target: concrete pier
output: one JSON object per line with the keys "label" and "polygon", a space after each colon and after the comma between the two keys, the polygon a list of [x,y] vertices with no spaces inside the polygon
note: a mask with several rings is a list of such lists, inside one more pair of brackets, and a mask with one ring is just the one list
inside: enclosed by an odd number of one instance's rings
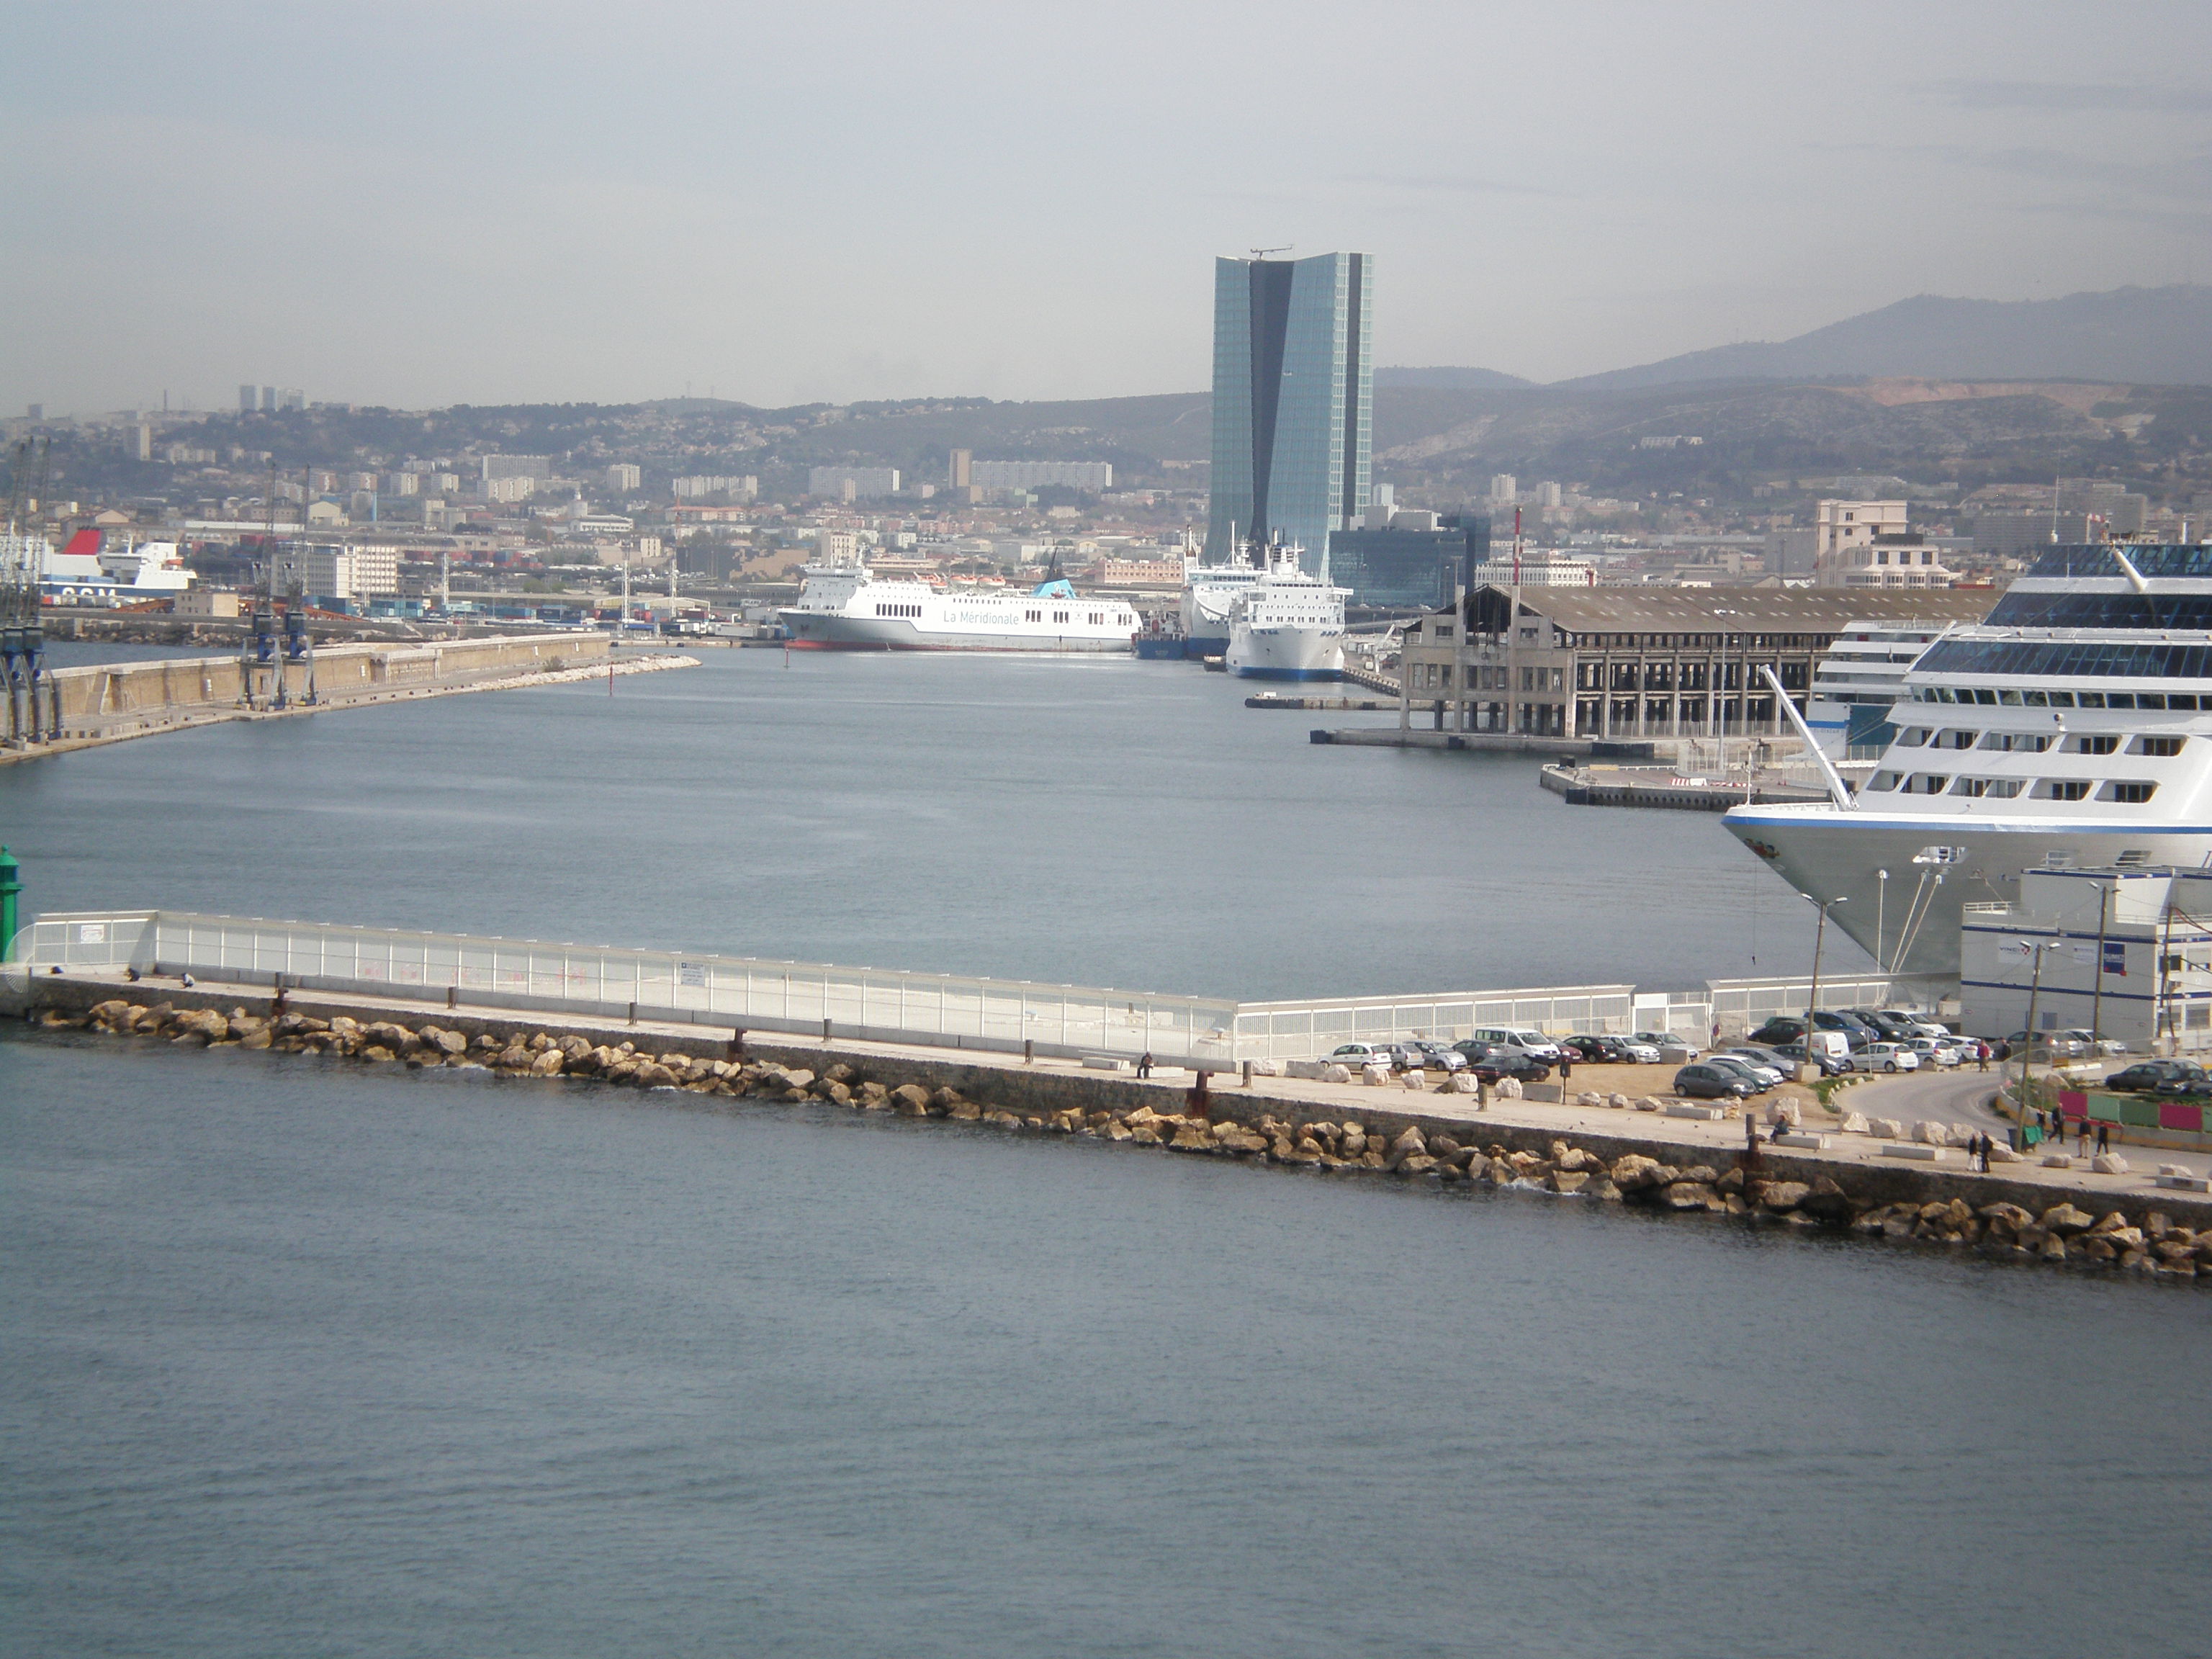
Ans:
{"label": "concrete pier", "polygon": [[229,655],[100,665],[73,665],[50,671],[60,696],[62,736],[46,742],[0,746],[0,763],[226,720],[274,718],[471,690],[496,690],[573,679],[696,665],[696,659],[677,653],[611,648],[609,635],[588,632],[485,637],[459,641],[351,644],[319,647],[313,662],[314,702],[303,702],[309,687],[307,664],[285,665],[286,708],[248,708],[244,659]]}

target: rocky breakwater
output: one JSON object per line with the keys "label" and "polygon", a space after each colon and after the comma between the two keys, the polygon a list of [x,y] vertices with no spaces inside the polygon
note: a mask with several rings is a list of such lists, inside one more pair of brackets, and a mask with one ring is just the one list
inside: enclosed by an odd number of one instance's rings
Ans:
{"label": "rocky breakwater", "polygon": [[[39,1024],[190,1047],[312,1054],[365,1065],[465,1070],[772,1103],[809,1103],[1029,1133],[1082,1137],[1111,1146],[1445,1188],[1507,1188],[1751,1225],[1818,1231],[2017,1261],[2113,1271],[2179,1282],[2212,1279],[2212,1223],[2194,1230],[2162,1212],[2109,1208],[2100,1218],[2066,1200],[2038,1212],[2010,1200],[1973,1205],[1959,1197],[1911,1201],[1869,1195],[1873,1183],[1893,1194],[1904,1171],[1864,1171],[1856,1192],[1827,1174],[1786,1178],[1721,1160],[1675,1164],[1641,1152],[1596,1148],[1525,1127],[1463,1122],[1443,1127],[1372,1113],[1331,1119],[1212,1096],[1210,1115],[1126,1103],[1130,1085],[1006,1070],[964,1072],[965,1088],[916,1079],[926,1063],[823,1059],[816,1067],[784,1059],[725,1057],[475,1020],[416,1023],[195,1006],[108,998],[76,1014],[50,1007],[34,1017]],[[1074,1091],[1079,1103],[1032,1109],[1040,1097],[1064,1100]]]}

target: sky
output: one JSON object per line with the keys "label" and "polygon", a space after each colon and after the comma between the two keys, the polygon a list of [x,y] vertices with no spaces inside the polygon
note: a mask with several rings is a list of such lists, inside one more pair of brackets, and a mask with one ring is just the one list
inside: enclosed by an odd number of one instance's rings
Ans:
{"label": "sky", "polygon": [[1,64],[0,415],[233,404],[240,381],[302,386],[311,398],[402,407],[713,395],[767,405],[895,397],[1089,398],[1203,389],[1210,379],[1212,259],[1264,246],[1374,253],[1378,362],[1482,366],[1550,380],[1741,340],[1782,338],[1921,292],[2014,301],[2212,277],[2212,4],[2028,0],[1637,4],[1571,0],[975,4],[571,4],[563,0],[248,4],[28,0],[11,9]]}

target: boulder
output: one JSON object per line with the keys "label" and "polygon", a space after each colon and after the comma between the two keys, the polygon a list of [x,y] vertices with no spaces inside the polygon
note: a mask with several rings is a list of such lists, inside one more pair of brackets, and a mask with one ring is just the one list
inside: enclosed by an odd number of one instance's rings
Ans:
{"label": "boulder", "polygon": [[363,1048],[361,1052],[361,1058],[372,1062],[385,1063],[395,1061],[398,1057],[389,1049],[380,1045],[370,1044]]}
{"label": "boulder", "polygon": [[1364,1155],[1368,1143],[1361,1125],[1352,1122],[1343,1125],[1339,1141],[1339,1156],[1346,1158],[1357,1158]]}
{"label": "boulder", "polygon": [[1796,1182],[1771,1182],[1760,1184],[1754,1195],[1759,1206],[1769,1212],[1778,1214],[1796,1209],[1809,1194],[1811,1190],[1808,1183]]}
{"label": "boulder", "polygon": [[889,1104],[890,1090],[880,1082],[866,1081],[858,1085],[855,1091],[856,1097],[865,1109],[873,1109],[885,1107]]}
{"label": "boulder", "polygon": [[1883,1118],[1873,1121],[1871,1133],[1878,1138],[1892,1141],[1902,1141],[1905,1137],[1905,1129],[1900,1120]]}
{"label": "boulder", "polygon": [[556,1048],[549,1048],[538,1054],[530,1068],[533,1073],[542,1076],[550,1076],[561,1074],[567,1058],[561,1050]]}
{"label": "boulder", "polygon": [[1846,1113],[1842,1120],[1841,1131],[1846,1133],[1866,1134],[1869,1133],[1869,1121],[1863,1115],[1854,1111]]}
{"label": "boulder", "polygon": [[1998,1164],[2011,1164],[2021,1162],[2021,1157],[2008,1143],[1991,1138],[1987,1155],[1989,1162],[1993,1165]]}
{"label": "boulder", "polygon": [[1613,1182],[1603,1176],[1600,1176],[1590,1181],[1583,1189],[1584,1194],[1600,1201],[1614,1202],[1621,1201],[1624,1196],[1622,1191]]}
{"label": "boulder", "polygon": [[1662,1109],[1662,1102],[1656,1097],[1648,1096],[1638,1098],[1635,1103],[1635,1109],[1640,1112],[1658,1113]]}
{"label": "boulder", "polygon": [[1420,1154],[1401,1160],[1393,1172],[1403,1177],[1412,1177],[1436,1171],[1443,1167],[1438,1160],[1425,1154]]}
{"label": "boulder", "polygon": [[1613,1164],[1608,1172],[1610,1179],[1622,1193],[1632,1193],[1655,1184],[1662,1166],[1649,1157],[1633,1153],[1622,1156]]}
{"label": "boulder", "polygon": [[639,1086],[646,1088],[674,1086],[679,1080],[672,1071],[655,1060],[646,1060],[639,1064],[635,1075],[635,1080]]}
{"label": "boulder", "polygon": [[1517,1100],[1524,1098],[1525,1091],[1520,1080],[1511,1077],[1506,1077],[1500,1079],[1495,1086],[1495,1093],[1498,1098]]}
{"label": "boulder", "polygon": [[2071,1204],[2063,1202],[2044,1212],[2039,1218],[2039,1224],[2051,1232],[2063,1237],[2075,1235],[2087,1231],[2094,1224],[2094,1218]]}
{"label": "boulder", "polygon": [[1852,1212],[1850,1199],[1840,1186],[1830,1177],[1822,1175],[1814,1180],[1797,1206],[1802,1212],[1825,1221],[1840,1223],[1849,1219]]}
{"label": "boulder", "polygon": [[949,1113],[952,1106],[960,1103],[963,1097],[958,1091],[948,1086],[941,1086],[929,1096],[929,1103],[932,1109],[940,1113]]}
{"label": "boulder", "polygon": [[1606,1103],[1610,1109],[1620,1110],[1632,1109],[1634,1104],[1631,1097],[1622,1092],[1616,1091],[1607,1097]]}
{"label": "boulder", "polygon": [[1913,1126],[1911,1139],[1916,1142],[1940,1147],[1952,1145],[1952,1139],[1949,1125],[1936,1121],[1922,1121]]}
{"label": "boulder", "polygon": [[889,1098],[892,1109],[902,1115],[919,1117],[927,1115],[930,1101],[929,1093],[916,1084],[905,1084],[890,1091]]}
{"label": "boulder", "polygon": [[1554,1143],[1553,1162],[1556,1168],[1571,1172],[1580,1171],[1593,1173],[1602,1167],[1601,1161],[1581,1148],[1566,1146],[1563,1143]]}
{"label": "boulder", "polygon": [[1322,1069],[1322,1079],[1328,1082],[1340,1084],[1348,1082],[1351,1079],[1351,1071],[1342,1064],[1331,1062]]}
{"label": "boulder", "polygon": [[1409,1127],[1392,1142],[1385,1156],[1384,1165],[1387,1169],[1396,1170],[1408,1158],[1428,1156],[1425,1138],[1418,1128]]}
{"label": "boulder", "polygon": [[804,1068],[789,1069],[786,1074],[787,1088],[805,1091],[814,1082],[815,1073]]}
{"label": "boulder", "polygon": [[1551,1190],[1557,1193],[1571,1194],[1583,1191],[1591,1180],[1589,1174],[1581,1171],[1567,1171],[1556,1170],[1546,1178],[1545,1185]]}
{"label": "boulder", "polygon": [[2090,1169],[2096,1173],[2112,1175],[2122,1175],[2129,1172],[2130,1167],[2128,1161],[2120,1153],[2106,1152],[2094,1155],[2090,1161]]}
{"label": "boulder", "polygon": [[1388,1066],[1370,1064],[1362,1068],[1360,1080],[1366,1086],[1385,1086],[1390,1080],[1390,1073]]}
{"label": "boulder", "polygon": [[121,999],[111,999],[94,1005],[88,1012],[88,1018],[96,1026],[111,1026],[127,1016],[131,1010],[131,1005]]}
{"label": "boulder", "polygon": [[853,1097],[851,1091],[843,1081],[824,1079],[817,1082],[816,1091],[821,1097],[836,1104],[849,1104]]}
{"label": "boulder", "polygon": [[1429,1085],[1426,1072],[1420,1070],[1413,1070],[1403,1073],[1401,1080],[1403,1087],[1413,1091],[1424,1090]]}
{"label": "boulder", "polygon": [[838,1062],[829,1066],[822,1073],[822,1077],[828,1081],[851,1085],[857,1075],[854,1068],[847,1063]]}
{"label": "boulder", "polygon": [[2041,1159],[2041,1166],[2059,1169],[2071,1169],[2075,1161],[2070,1155],[2061,1152],[2046,1153]]}
{"label": "boulder", "polygon": [[[517,1045],[508,1047],[499,1053],[493,1063],[503,1069],[514,1070],[526,1070],[534,1062],[534,1057],[526,1048]],[[380,1048],[370,1054],[370,1058],[383,1051]]]}
{"label": "boulder", "polygon": [[1588,1107],[1601,1107],[1605,1103],[1605,1096],[1595,1091],[1584,1091],[1577,1097],[1577,1103]]}
{"label": "boulder", "polygon": [[1271,1145],[1270,1139],[1247,1126],[1236,1123],[1224,1123],[1215,1126],[1213,1135],[1216,1143],[1224,1151],[1234,1155],[1248,1156],[1268,1152]]}
{"label": "boulder", "polygon": [[1725,1203],[1711,1186],[1701,1182],[1688,1181],[1677,1181],[1668,1185],[1658,1193],[1657,1202],[1663,1207],[1681,1211],[1725,1209]]}
{"label": "boulder", "polygon": [[1449,1081],[1449,1091],[1456,1094],[1468,1095],[1478,1094],[1480,1086],[1478,1079],[1469,1073],[1462,1072],[1452,1074]]}
{"label": "boulder", "polygon": [[1172,1139],[1168,1142],[1170,1150],[1187,1152],[1214,1152],[1219,1150],[1217,1141],[1206,1125],[1194,1121],[1184,1122],[1175,1130]]}

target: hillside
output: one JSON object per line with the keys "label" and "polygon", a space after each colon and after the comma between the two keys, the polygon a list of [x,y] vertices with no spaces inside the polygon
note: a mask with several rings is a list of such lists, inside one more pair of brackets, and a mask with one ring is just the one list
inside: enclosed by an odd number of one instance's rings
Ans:
{"label": "hillside", "polygon": [[2051,301],[2008,302],[1918,295],[1782,342],[1731,344],[1560,383],[1585,390],[1609,390],[1696,382],[1913,376],[1949,379],[2117,380],[2148,386],[2212,383],[2212,285],[2177,285],[2077,294]]}

